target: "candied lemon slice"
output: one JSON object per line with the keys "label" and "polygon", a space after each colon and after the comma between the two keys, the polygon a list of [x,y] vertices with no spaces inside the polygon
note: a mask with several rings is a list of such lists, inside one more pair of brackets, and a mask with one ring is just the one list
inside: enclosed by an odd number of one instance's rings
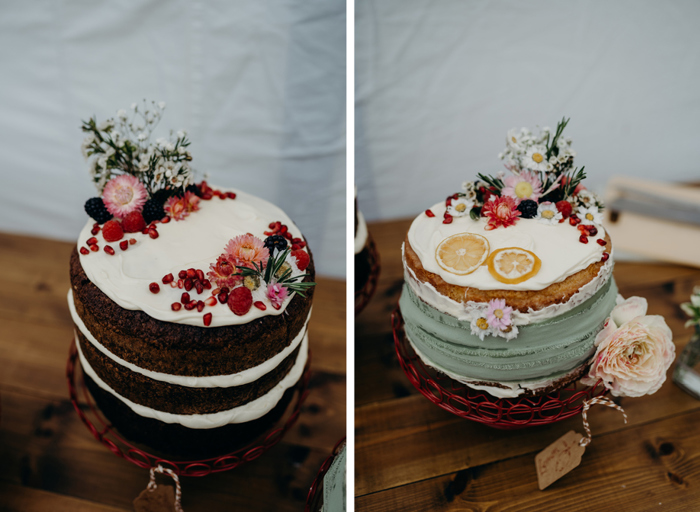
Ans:
{"label": "candied lemon slice", "polygon": [[470,233],[460,233],[449,237],[441,241],[436,250],[436,259],[440,267],[449,272],[458,275],[466,275],[471,273],[484,263],[489,253],[489,244],[487,239],[481,235]]}
{"label": "candied lemon slice", "polygon": [[489,271],[494,278],[500,282],[506,284],[518,284],[527,280],[535,276],[539,271],[541,267],[541,261],[537,255],[530,251],[516,247],[497,249],[490,255],[487,262]]}

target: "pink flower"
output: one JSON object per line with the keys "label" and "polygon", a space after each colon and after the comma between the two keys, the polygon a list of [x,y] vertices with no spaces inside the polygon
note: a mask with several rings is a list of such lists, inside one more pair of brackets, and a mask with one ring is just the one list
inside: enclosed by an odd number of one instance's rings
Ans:
{"label": "pink flower", "polygon": [[269,250],[265,247],[262,240],[249,233],[247,234],[238,236],[230,240],[225,248],[225,254],[229,261],[237,266],[245,266],[252,267],[252,263],[265,266],[269,257]]}
{"label": "pink flower", "polygon": [[239,271],[227,258],[225,254],[222,254],[217,260],[216,264],[210,264],[210,270],[207,274],[208,279],[216,283],[217,287],[227,287],[231,289],[243,280],[242,276],[233,275]]}
{"label": "pink flower", "polygon": [[646,315],[647,303],[644,298],[634,297],[624,300],[618,295],[618,304],[612,311],[603,328],[596,337],[595,343],[597,350],[588,374],[581,382],[587,385],[593,385],[600,378],[614,396],[626,396],[637,397],[656,392],[666,379],[666,373],[675,357],[675,347],[672,341],[672,333],[662,317],[657,315]]}
{"label": "pink flower", "polygon": [[169,217],[177,221],[184,220],[190,213],[187,207],[184,197],[174,197],[169,197],[164,206],[164,210]]}
{"label": "pink flower", "polygon": [[509,176],[505,180],[505,186],[502,191],[502,195],[514,198],[519,201],[525,199],[538,200],[542,193],[542,185],[538,175],[534,172],[530,171],[523,171],[516,175]]}
{"label": "pink flower", "polygon": [[504,299],[494,299],[488,302],[488,308],[486,317],[489,325],[494,328],[501,330],[503,330],[510,326],[512,322],[511,318],[511,314],[513,310],[511,307],[507,307]]}
{"label": "pink flower", "polygon": [[195,194],[193,192],[187,191],[184,195],[183,199],[186,209],[188,213],[199,210],[199,206],[200,198]]}
{"label": "pink flower", "polygon": [[113,178],[108,182],[104,188],[102,197],[107,210],[115,217],[122,218],[134,211],[140,211],[143,207],[147,200],[148,196],[147,192],[144,186],[135,176],[125,174]]}
{"label": "pink flower", "polygon": [[486,230],[492,230],[500,226],[506,227],[514,225],[521,213],[517,208],[516,202],[513,198],[506,196],[492,196],[484,205],[482,209],[482,215],[489,218],[488,224],[485,227]]}
{"label": "pink flower", "polygon": [[268,285],[267,290],[267,297],[270,301],[272,305],[275,309],[279,309],[288,295],[288,291],[287,288],[277,283],[273,283]]}

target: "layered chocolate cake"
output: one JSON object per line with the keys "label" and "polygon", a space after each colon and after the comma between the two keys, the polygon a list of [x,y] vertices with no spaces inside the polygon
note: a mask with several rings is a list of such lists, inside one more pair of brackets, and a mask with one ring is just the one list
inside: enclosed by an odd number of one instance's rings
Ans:
{"label": "layered chocolate cake", "polygon": [[612,277],[613,262],[611,241],[601,224],[603,203],[583,186],[584,170],[574,168],[570,140],[563,137],[564,120],[553,134],[546,129],[537,136],[525,129],[508,133],[508,147],[502,156],[510,175],[482,176],[463,185],[464,191],[454,194],[420,214],[412,223],[403,245],[405,281],[400,302],[407,337],[418,356],[428,365],[469,386],[499,397],[545,394],[583,376],[596,352],[596,339],[617,303],[617,288]]}
{"label": "layered chocolate cake", "polygon": [[143,169],[135,170],[118,162],[125,156],[124,141],[129,141],[127,128],[114,121],[99,126],[92,120],[85,124],[87,157],[97,159],[110,153],[102,167],[93,172],[100,196],[87,201],[86,210],[91,217],[80,234],[70,262],[71,289],[67,297],[74,325],[78,354],[88,388],[101,410],[124,437],[173,456],[204,457],[224,454],[245,445],[272,426],[284,412],[303,373],[308,356],[308,324],[313,294],[314,263],[302,234],[281,209],[268,202],[238,190],[213,188],[204,182],[193,186],[185,135],[152,146],[134,147],[132,153],[148,152]]}

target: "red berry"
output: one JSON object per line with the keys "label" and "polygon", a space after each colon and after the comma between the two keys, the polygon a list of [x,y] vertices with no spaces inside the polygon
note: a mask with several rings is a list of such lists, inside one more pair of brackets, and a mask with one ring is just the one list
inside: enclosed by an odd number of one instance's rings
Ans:
{"label": "red berry", "polygon": [[120,249],[124,251],[128,249],[129,243],[127,240],[121,240],[119,244]]}
{"label": "red berry", "polygon": [[149,289],[152,293],[157,294],[160,290],[160,286],[155,282],[153,282],[149,284]]}
{"label": "red berry", "polygon": [[214,296],[208,298],[203,302],[208,306],[212,306],[216,305],[217,301],[216,297],[212,297]]}
{"label": "red berry", "polygon": [[141,232],[142,234],[147,235],[149,234],[149,228],[148,227],[144,228]]}
{"label": "red berry", "polygon": [[562,200],[557,202],[556,201],[555,205],[557,209],[562,215],[564,219],[568,218],[571,214],[572,212],[572,208],[571,204],[567,201],[566,200]]}
{"label": "red berry", "polygon": [[148,231],[149,238],[156,239],[160,236],[159,235],[158,231],[154,228],[150,228]]}
{"label": "red berry", "polygon": [[80,249],[80,253],[84,255],[85,255],[89,254],[89,250],[85,247],[81,247]]}
{"label": "red berry", "polygon": [[132,238],[131,237],[128,241],[130,245],[132,245],[136,244],[136,239]]}
{"label": "red berry", "polygon": [[445,203],[447,207],[452,205],[452,198],[451,196],[447,198]]}
{"label": "red berry", "polygon": [[172,273],[168,273],[170,274],[165,275],[162,279],[163,284],[168,284],[174,281],[174,277]]}
{"label": "red berry", "polygon": [[204,289],[208,289],[207,290],[211,289],[212,286],[210,281],[208,279],[204,279],[203,284]]}
{"label": "red berry", "polygon": [[203,322],[205,326],[210,326],[212,321],[212,313],[208,313],[203,316]]}
{"label": "red berry", "polygon": [[233,313],[239,316],[245,315],[251,308],[253,303],[252,294],[250,290],[247,287],[241,286],[240,287],[234,288],[229,295],[228,300],[228,305]]}
{"label": "red berry", "polygon": [[181,270],[180,272],[179,270],[178,277],[181,279],[185,279],[187,276],[187,271],[185,270]]}
{"label": "red berry", "polygon": [[146,224],[142,214],[138,211],[131,211],[122,221],[122,226],[124,231],[128,233],[134,233],[142,231],[146,226]]}
{"label": "red berry", "polygon": [[226,303],[228,299],[228,292],[226,291],[221,291],[218,295],[218,301],[222,304]]}
{"label": "red berry", "polygon": [[107,254],[114,255],[115,253],[114,249],[111,246],[107,245],[104,248],[104,250]]}
{"label": "red berry", "polygon": [[185,310],[189,310],[187,311],[193,310],[196,306],[196,301],[191,301],[185,304],[184,305]]}
{"label": "red berry", "polygon": [[605,239],[598,239],[596,240],[599,245],[603,246],[607,245],[607,241],[603,240]]}
{"label": "red berry", "polygon": [[201,294],[203,292],[204,288],[203,284],[198,280],[194,283],[194,285],[196,290],[198,294]]}
{"label": "red berry", "polygon": [[163,218],[162,218],[160,222],[164,224],[166,224],[170,222],[170,217],[166,216]]}
{"label": "red berry", "polygon": [[266,305],[263,302],[259,301],[255,301],[254,304],[255,307],[263,311],[267,310],[266,309]]}
{"label": "red berry", "polygon": [[602,255],[601,260],[602,262],[606,262],[609,258],[609,254],[606,252],[605,251]]}
{"label": "red berry", "polygon": [[589,236],[596,236],[598,232],[597,228],[595,226],[591,225],[589,225],[588,228],[588,232]]}
{"label": "red berry", "polygon": [[310,263],[310,257],[308,253],[302,250],[293,250],[291,254],[296,260],[299,270],[303,271],[307,268]]}
{"label": "red berry", "polygon": [[230,293],[230,289],[227,287],[225,286],[220,289],[221,292],[225,292],[226,294]]}
{"label": "red berry", "polygon": [[178,279],[177,283],[177,287],[181,289],[184,287],[184,283],[182,279]]}
{"label": "red berry", "polygon": [[99,250],[99,246],[96,244],[94,244],[89,246],[91,251],[93,252],[97,252]]}
{"label": "red berry", "polygon": [[106,222],[102,230],[103,238],[108,242],[117,242],[123,238],[124,234],[122,227],[120,223],[114,220],[109,220],[111,221]]}
{"label": "red berry", "polygon": [[86,245],[92,245],[97,244],[97,240],[95,237],[91,237],[86,241]]}
{"label": "red berry", "polygon": [[586,244],[588,243],[588,237],[586,235],[582,234],[579,239],[580,242]]}
{"label": "red berry", "polygon": [[446,212],[445,211],[443,223],[446,224],[451,224],[453,220],[453,217],[449,214]]}
{"label": "red berry", "polygon": [[171,304],[171,309],[174,311],[178,311],[181,309],[182,305],[178,302],[175,302]]}
{"label": "red berry", "polygon": [[200,300],[201,301],[197,301],[196,305],[197,309],[198,312],[202,312],[205,306],[205,304],[204,302]]}
{"label": "red berry", "polygon": [[186,278],[184,281],[184,286],[185,290],[190,291],[193,287],[193,282],[191,278]]}
{"label": "red berry", "polygon": [[99,227],[93,227],[91,231],[91,234],[94,235],[98,234],[100,230]]}
{"label": "red berry", "polygon": [[184,304],[188,303],[191,301],[190,296],[188,292],[183,292],[181,296],[181,302]]}
{"label": "red berry", "polygon": [[187,277],[192,278],[196,277],[196,272],[194,268],[191,268],[186,271],[187,275]]}
{"label": "red berry", "polygon": [[204,281],[205,278],[204,275],[203,271],[201,269],[197,269],[196,272],[197,277],[200,281]]}
{"label": "red berry", "polygon": [[227,192],[227,197],[230,199],[236,199],[237,196],[236,195],[234,192]]}
{"label": "red berry", "polygon": [[425,210],[425,214],[429,217],[431,218],[435,217],[435,215],[430,209],[426,209],[428,210]]}

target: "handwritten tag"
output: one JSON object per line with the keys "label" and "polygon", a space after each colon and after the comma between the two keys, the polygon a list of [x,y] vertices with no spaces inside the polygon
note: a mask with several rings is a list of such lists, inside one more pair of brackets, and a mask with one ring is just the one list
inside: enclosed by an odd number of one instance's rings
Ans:
{"label": "handwritten tag", "polygon": [[579,444],[583,436],[574,431],[570,431],[550,445],[536,456],[535,461],[538,479],[539,489],[543,490],[569,472],[576,468],[581,462],[585,448]]}
{"label": "handwritten tag", "polygon": [[133,501],[135,512],[173,512],[175,509],[175,493],[173,488],[168,485],[159,485],[152,490],[144,489],[137,498]]}

